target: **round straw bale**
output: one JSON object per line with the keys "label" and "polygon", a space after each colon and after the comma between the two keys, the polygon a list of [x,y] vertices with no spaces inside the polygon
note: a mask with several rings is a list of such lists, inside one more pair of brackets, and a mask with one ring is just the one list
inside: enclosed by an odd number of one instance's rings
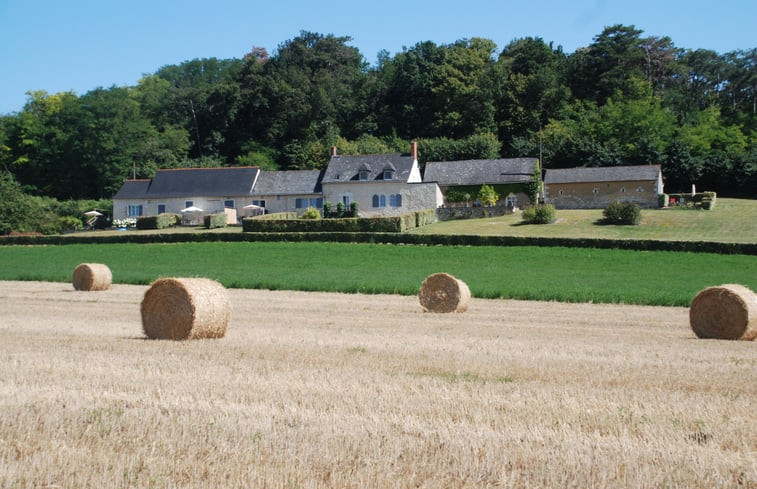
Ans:
{"label": "round straw bale", "polygon": [[456,312],[461,313],[467,310],[470,299],[470,291],[466,283],[446,273],[438,273],[428,276],[422,284],[419,295],[420,303],[425,312],[444,313]]}
{"label": "round straw bale", "polygon": [[209,338],[220,338],[225,335],[230,316],[230,303],[227,290],[218,282],[204,278],[162,278],[155,281],[146,292],[141,304],[141,314],[144,333],[150,339],[170,339],[175,340]]}
{"label": "round straw bale", "polygon": [[108,266],[104,264],[94,263],[81,263],[74,269],[72,281],[74,289],[82,291],[97,291],[106,290],[110,288],[112,281],[112,273]]}
{"label": "round straw bale", "polygon": [[737,284],[726,284],[721,286],[709,287],[699,292],[693,300],[689,312],[691,327],[698,338],[709,338],[743,340],[753,340],[757,335],[757,295],[748,288]]}

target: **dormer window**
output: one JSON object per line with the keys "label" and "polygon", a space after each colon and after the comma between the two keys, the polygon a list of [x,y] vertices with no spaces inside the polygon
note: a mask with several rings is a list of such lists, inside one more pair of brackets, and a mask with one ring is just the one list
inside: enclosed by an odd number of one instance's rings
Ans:
{"label": "dormer window", "polygon": [[371,168],[366,164],[362,164],[358,171],[359,179],[361,181],[365,181],[369,179],[371,172]]}
{"label": "dormer window", "polygon": [[389,163],[383,168],[382,177],[385,180],[390,180],[394,179],[395,171],[396,173],[396,168],[390,163]]}

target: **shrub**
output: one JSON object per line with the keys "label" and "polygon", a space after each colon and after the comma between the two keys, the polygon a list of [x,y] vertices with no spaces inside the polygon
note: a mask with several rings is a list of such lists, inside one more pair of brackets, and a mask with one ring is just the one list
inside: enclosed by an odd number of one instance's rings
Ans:
{"label": "shrub", "polygon": [[173,226],[175,222],[174,214],[160,214],[156,216],[146,216],[137,218],[136,223],[136,228],[140,230],[147,230],[164,229]]}
{"label": "shrub", "polygon": [[607,206],[603,212],[605,222],[609,224],[630,225],[639,225],[641,221],[641,212],[640,208],[637,204],[628,202],[621,203],[621,202],[616,201]]}
{"label": "shrub", "polygon": [[665,207],[669,207],[670,201],[670,196],[667,194],[663,193],[658,195],[658,206],[661,208]]}
{"label": "shrub", "polygon": [[250,217],[244,219],[265,220],[294,220],[298,218],[296,212],[280,212],[278,213],[273,213]]}
{"label": "shrub", "polygon": [[482,185],[482,186],[478,194],[478,198],[483,205],[492,206],[496,205],[499,199],[499,195],[494,188],[488,185]]}
{"label": "shrub", "polygon": [[301,218],[304,219],[316,220],[321,218],[321,216],[318,210],[312,207],[308,207],[302,215]]}
{"label": "shrub", "polygon": [[217,213],[213,214],[209,214],[204,216],[204,225],[207,229],[220,228],[226,227],[227,223],[227,217],[225,213]]}
{"label": "shrub", "polygon": [[74,231],[83,229],[83,224],[81,220],[77,217],[66,215],[58,218],[59,228],[64,231]]}
{"label": "shrub", "polygon": [[554,206],[551,204],[540,204],[526,208],[523,212],[522,215],[523,222],[527,224],[549,224],[555,220],[556,212]]}

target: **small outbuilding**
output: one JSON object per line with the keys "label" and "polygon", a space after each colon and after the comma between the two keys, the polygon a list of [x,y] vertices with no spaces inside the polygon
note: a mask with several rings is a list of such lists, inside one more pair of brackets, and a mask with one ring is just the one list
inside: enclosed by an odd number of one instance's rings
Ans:
{"label": "small outbuilding", "polygon": [[582,209],[605,208],[614,201],[635,203],[644,208],[659,208],[659,195],[663,193],[663,183],[660,165],[637,165],[638,166],[590,167],[546,170],[544,181],[544,201],[560,209]]}

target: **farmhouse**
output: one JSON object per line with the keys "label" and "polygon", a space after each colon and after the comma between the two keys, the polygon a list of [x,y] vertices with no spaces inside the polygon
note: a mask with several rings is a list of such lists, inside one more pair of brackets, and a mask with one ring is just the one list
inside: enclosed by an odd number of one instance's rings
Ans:
{"label": "farmhouse", "polygon": [[659,206],[657,197],[664,191],[660,165],[640,165],[634,166],[600,167],[585,168],[553,169],[546,170],[544,185],[545,202],[553,204],[556,208],[569,209],[581,209],[604,208],[614,201],[635,203],[644,208],[654,208]]}
{"label": "farmhouse", "polygon": [[272,213],[285,212],[296,212],[299,216],[309,207],[315,208],[320,211],[323,207],[323,195],[321,187],[321,178],[324,172],[320,170],[295,170],[293,171],[261,171],[252,193],[252,204],[264,208],[266,212]]}
{"label": "farmhouse", "polygon": [[467,201],[475,199],[482,185],[492,186],[499,195],[501,200],[510,207],[516,207],[530,203],[527,191],[527,186],[539,168],[539,162],[537,158],[514,158],[510,159],[490,159],[432,162],[426,164],[424,176],[424,181],[437,183],[445,197],[445,204],[449,206],[460,205],[467,205]]}
{"label": "farmhouse", "polygon": [[252,191],[260,174],[258,167],[236,167],[232,168],[203,168],[158,170],[152,180],[127,180],[113,198],[113,215],[115,219],[165,213],[180,213],[185,209],[195,207],[205,214],[222,212],[226,209],[234,209],[238,215],[244,215],[244,207],[251,204],[253,199]]}
{"label": "farmhouse", "polygon": [[427,183],[422,182],[417,157],[417,143],[412,142],[410,155],[393,154],[385,155],[336,155],[336,148],[332,148],[332,155],[321,181],[324,201],[334,204],[343,203],[347,209],[355,201],[358,206],[358,212],[361,217],[398,215],[419,210],[434,209],[442,205],[443,199],[439,186],[435,182]]}

